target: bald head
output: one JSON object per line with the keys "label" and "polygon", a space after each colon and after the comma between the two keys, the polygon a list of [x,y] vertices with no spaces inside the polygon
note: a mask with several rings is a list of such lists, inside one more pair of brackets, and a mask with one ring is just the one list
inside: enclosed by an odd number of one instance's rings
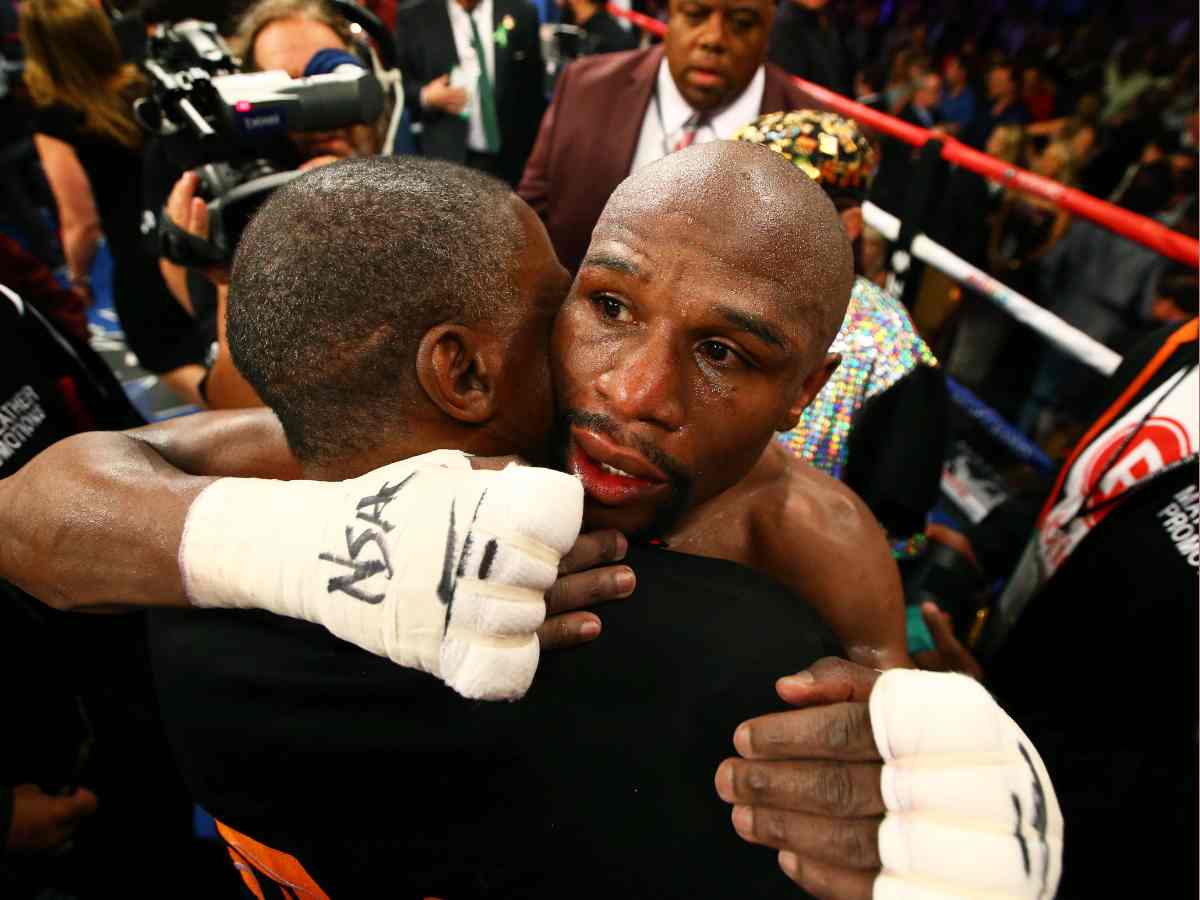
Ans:
{"label": "bald head", "polygon": [[749,281],[772,286],[780,306],[803,327],[812,364],[822,359],[843,321],[854,277],[851,245],[836,210],[820,186],[778,154],[760,146],[741,142],[718,141],[694,146],[636,171],[615,190],[597,225],[594,238],[628,232],[646,236],[661,219],[685,220],[696,240]]}

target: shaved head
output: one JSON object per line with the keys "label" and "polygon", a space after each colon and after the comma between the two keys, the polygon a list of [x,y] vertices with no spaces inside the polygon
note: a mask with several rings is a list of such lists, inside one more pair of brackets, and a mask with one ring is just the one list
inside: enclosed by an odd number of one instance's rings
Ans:
{"label": "shaved head", "polygon": [[852,248],[834,205],[819,185],[783,157],[767,148],[743,142],[719,141],[694,146],[639,169],[615,190],[596,227],[593,248],[603,235],[641,230],[640,222],[659,217],[683,218],[709,251],[756,283],[772,285],[781,307],[806,331],[807,365],[819,364],[842,324],[854,278]]}

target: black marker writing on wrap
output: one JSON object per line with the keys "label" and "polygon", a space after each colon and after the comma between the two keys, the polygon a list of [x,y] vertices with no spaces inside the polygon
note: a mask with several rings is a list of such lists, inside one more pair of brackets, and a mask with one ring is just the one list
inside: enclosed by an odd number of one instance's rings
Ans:
{"label": "black marker writing on wrap", "polygon": [[[328,552],[321,552],[318,558],[351,569],[347,574],[330,577],[327,583],[327,593],[341,592],[357,600],[374,605],[383,601],[384,592],[370,593],[359,587],[360,583],[384,572],[389,581],[393,575],[388,548],[382,537],[393,529],[394,525],[383,518],[385,508],[416,475],[415,471],[394,486],[385,482],[376,493],[361,498],[356,506],[356,519],[371,525],[355,535],[353,526],[346,526],[345,531],[347,558]],[[364,550],[369,546],[375,549],[374,553],[364,555]]]}
{"label": "black marker writing on wrap", "polygon": [[1033,824],[1043,848],[1043,856],[1041,878],[1042,884],[1040,895],[1044,895],[1047,887],[1049,871],[1050,850],[1046,835],[1048,820],[1048,813],[1045,792],[1028,750],[1023,744],[1018,743],[1018,747],[1029,770],[1032,781],[1034,807]]}
{"label": "black marker writing on wrap", "polygon": [[463,542],[462,549],[455,566],[456,531],[455,526],[455,506],[453,500],[451,505],[442,576],[439,583],[438,594],[446,609],[443,634],[448,627],[451,616],[458,579],[464,575],[469,555],[474,543],[474,527],[487,494],[485,489],[480,496]]}

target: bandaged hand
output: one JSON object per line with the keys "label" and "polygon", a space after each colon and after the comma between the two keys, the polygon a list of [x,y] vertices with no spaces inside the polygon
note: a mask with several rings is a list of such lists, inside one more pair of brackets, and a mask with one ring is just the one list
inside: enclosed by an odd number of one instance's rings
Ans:
{"label": "bandaged hand", "polygon": [[223,478],[208,486],[190,506],[180,547],[180,568],[188,598],[194,606],[260,609],[322,625],[335,635],[394,662],[433,674],[466,698],[518,699],[529,689],[540,657],[536,632],[547,612],[543,593],[556,581],[560,559],[574,544],[581,525],[583,496],[578,479],[545,469],[511,466],[499,471],[473,471],[467,456],[456,451],[440,451],[389,465],[344,483]]}
{"label": "bandaged hand", "polygon": [[780,697],[804,709],[764,716],[742,724],[734,735],[740,759],[726,760],[717,772],[717,793],[734,805],[733,822],[743,839],[780,849],[779,862],[787,875],[816,897],[933,900],[955,897],[1026,898],[1053,897],[1061,874],[1063,819],[1049,777],[1033,745],[979,683],[963,675],[896,669],[883,674],[842,660],[822,660],[806,671],[778,682]]}

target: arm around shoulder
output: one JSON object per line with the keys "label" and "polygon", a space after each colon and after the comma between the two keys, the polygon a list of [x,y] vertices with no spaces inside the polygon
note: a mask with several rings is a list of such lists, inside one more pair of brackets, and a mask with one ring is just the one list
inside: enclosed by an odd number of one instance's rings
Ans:
{"label": "arm around shoulder", "polygon": [[757,537],[771,558],[771,574],[812,605],[833,629],[852,661],[878,669],[912,665],[906,649],[905,613],[900,576],[883,531],[865,504],[846,486],[807,466],[803,474],[793,476],[791,486],[767,519],[761,516],[756,528]]}

